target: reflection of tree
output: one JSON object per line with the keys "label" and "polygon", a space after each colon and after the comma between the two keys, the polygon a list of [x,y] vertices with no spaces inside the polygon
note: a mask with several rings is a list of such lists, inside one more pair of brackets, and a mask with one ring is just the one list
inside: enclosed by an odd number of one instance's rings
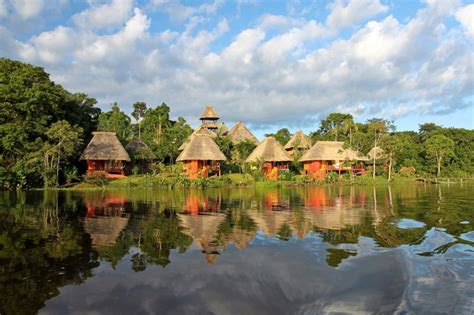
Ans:
{"label": "reflection of tree", "polygon": [[33,314],[43,307],[45,301],[59,294],[58,288],[71,284],[80,284],[93,275],[90,270],[98,265],[97,256],[92,250],[89,238],[81,229],[80,224],[74,224],[78,221],[64,221],[64,212],[60,212],[57,207],[45,204],[42,213],[36,207],[16,209],[10,212],[6,210],[0,214],[0,294],[1,298],[0,309],[0,314]]}
{"label": "reflection of tree", "polygon": [[137,264],[149,264],[151,263],[160,265],[164,267],[170,262],[169,257],[171,249],[177,249],[181,253],[185,251],[192,243],[192,238],[184,233],[182,227],[180,227],[178,217],[175,211],[168,209],[161,213],[155,214],[151,217],[141,220],[138,223],[143,231],[141,235],[136,235],[135,238],[140,237],[139,249],[143,252],[144,257],[137,256],[134,258]]}
{"label": "reflection of tree", "polygon": [[292,236],[292,233],[291,228],[288,223],[284,223],[279,229],[277,233],[279,239],[284,241],[288,241]]}
{"label": "reflection of tree", "polygon": [[329,248],[325,250],[327,251],[326,260],[328,266],[335,267],[335,268],[339,266],[343,260],[348,258],[352,256],[356,256],[357,254],[356,252],[350,251],[343,249],[333,248]]}

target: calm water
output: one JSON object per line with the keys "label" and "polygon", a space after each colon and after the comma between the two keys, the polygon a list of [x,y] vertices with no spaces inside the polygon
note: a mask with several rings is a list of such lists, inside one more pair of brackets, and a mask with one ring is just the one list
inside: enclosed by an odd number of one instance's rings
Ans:
{"label": "calm water", "polygon": [[274,314],[385,313],[474,314],[474,185],[413,185],[404,186],[258,189],[251,188],[214,190],[103,192],[41,192],[0,194],[0,314],[185,314]]}

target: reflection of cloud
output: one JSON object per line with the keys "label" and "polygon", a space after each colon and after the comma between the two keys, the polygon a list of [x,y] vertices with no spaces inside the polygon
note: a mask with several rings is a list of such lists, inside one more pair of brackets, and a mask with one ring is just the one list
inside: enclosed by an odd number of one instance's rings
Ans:
{"label": "reflection of cloud", "polygon": [[219,258],[218,263],[211,267],[203,263],[200,251],[191,251],[184,255],[176,255],[168,268],[149,268],[139,273],[133,273],[127,263],[116,270],[104,269],[97,273],[95,277],[83,285],[63,288],[62,295],[48,302],[45,311],[51,314],[61,313],[67,304],[68,310],[82,313],[95,312],[103,314],[131,313],[191,314],[215,313],[244,314],[310,313],[323,312],[329,310],[346,310],[351,309],[373,313],[379,311],[393,313],[401,303],[406,285],[407,278],[404,273],[403,260],[399,251],[381,253],[375,256],[351,259],[351,264],[337,269],[328,268],[324,262],[315,262],[313,256],[294,243],[283,243],[283,247],[263,246],[253,246],[244,251],[228,250]]}

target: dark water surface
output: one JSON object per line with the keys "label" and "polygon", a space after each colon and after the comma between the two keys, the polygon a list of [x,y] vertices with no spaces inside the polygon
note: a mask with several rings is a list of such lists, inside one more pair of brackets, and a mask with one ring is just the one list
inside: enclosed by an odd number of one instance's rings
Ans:
{"label": "dark water surface", "polygon": [[252,188],[211,190],[83,192],[0,193],[0,314],[179,314],[325,314],[329,313],[410,314],[474,314],[474,185],[414,185],[387,187],[327,187],[260,189]]}

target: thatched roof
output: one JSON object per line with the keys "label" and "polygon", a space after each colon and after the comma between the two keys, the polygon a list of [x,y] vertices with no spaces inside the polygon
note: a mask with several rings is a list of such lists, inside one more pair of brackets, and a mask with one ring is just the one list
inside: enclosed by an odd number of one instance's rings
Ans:
{"label": "thatched roof", "polygon": [[118,139],[115,132],[105,132],[102,131],[98,132],[93,132],[93,137],[81,155],[80,160],[113,160],[130,161],[130,158],[127,152]]}
{"label": "thatched roof", "polygon": [[202,114],[201,115],[200,119],[203,120],[209,119],[214,120],[220,119],[216,112],[212,106],[206,106]]}
{"label": "thatched roof", "polygon": [[250,155],[246,158],[246,163],[255,162],[258,160],[262,160],[268,162],[275,162],[292,161],[292,159],[274,137],[266,137],[262,143],[258,145]]}
{"label": "thatched roof", "polygon": [[311,148],[311,143],[310,139],[306,136],[304,134],[301,130],[298,130],[294,135],[288,142],[284,147],[285,150],[291,150],[296,148],[305,150]]}
{"label": "thatched roof", "polygon": [[203,135],[195,135],[190,138],[189,143],[185,145],[183,150],[178,157],[177,161],[206,160],[224,161],[226,158],[219,148],[215,141],[211,137]]}
{"label": "thatched roof", "polygon": [[363,156],[359,154],[355,151],[351,149],[343,149],[344,142],[334,141],[319,141],[301,157],[300,162],[320,160],[367,160],[367,157]]}
{"label": "thatched roof", "polygon": [[210,131],[202,125],[197,128],[194,131],[180,146],[178,149],[178,151],[183,151],[185,147],[191,140],[195,135],[203,135],[208,136],[212,138],[214,138],[217,136],[216,133]]}
{"label": "thatched roof", "polygon": [[383,149],[379,147],[373,147],[368,153],[367,155],[369,159],[373,159],[375,154],[375,159],[381,159],[385,157],[385,153]]}
{"label": "thatched roof", "polygon": [[234,144],[247,140],[254,143],[255,145],[259,145],[260,142],[258,140],[245,125],[244,123],[240,122],[238,122],[229,130],[228,134],[227,134],[229,138]]}
{"label": "thatched roof", "polygon": [[149,147],[139,138],[136,138],[127,144],[125,148],[131,157],[136,160],[151,160],[156,159],[155,155]]}

